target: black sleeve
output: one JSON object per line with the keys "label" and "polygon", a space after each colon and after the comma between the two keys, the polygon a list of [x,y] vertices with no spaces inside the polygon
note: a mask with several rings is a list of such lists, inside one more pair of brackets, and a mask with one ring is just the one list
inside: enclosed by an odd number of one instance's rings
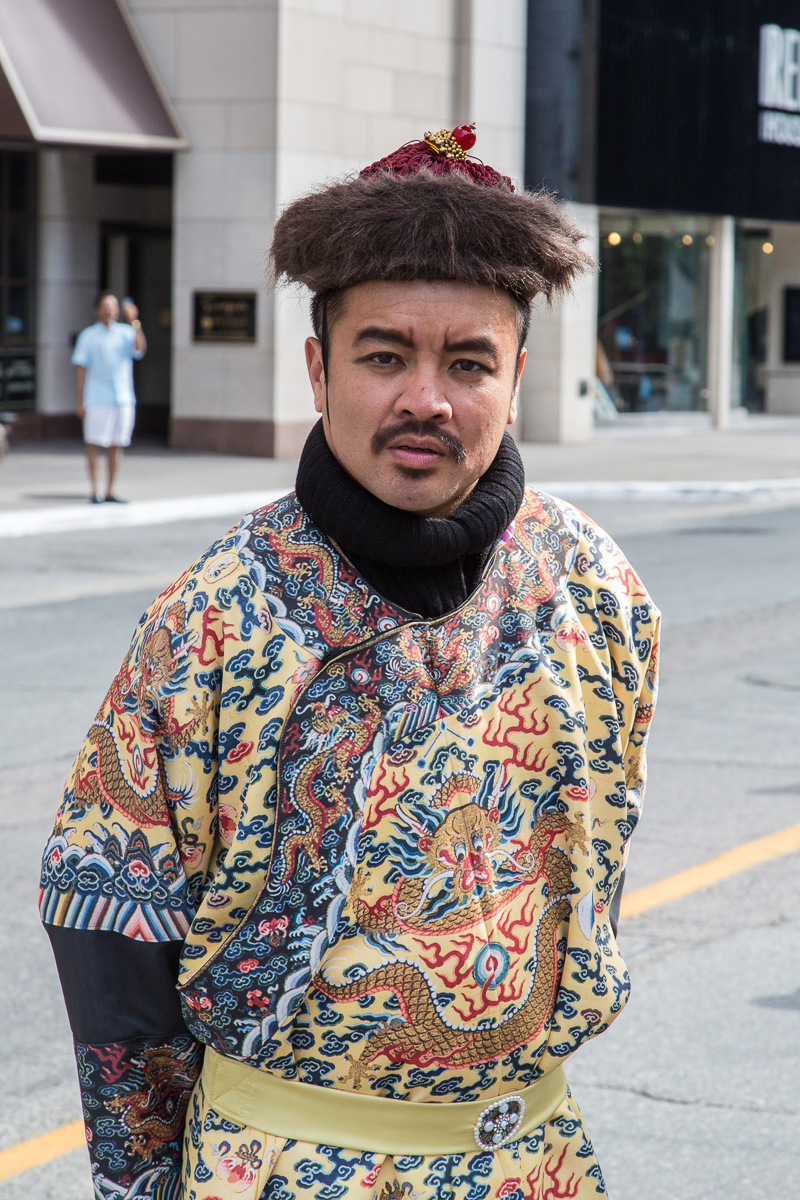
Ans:
{"label": "black sleeve", "polygon": [[189,1100],[202,1065],[203,1047],[188,1032],[182,1020],[177,981],[181,942],[142,942],[114,932],[46,926],[54,952],[73,1034],[95,1195],[100,1196],[137,1196],[176,1200],[182,1195],[182,1157],[184,1126]]}
{"label": "black sleeve", "polygon": [[180,998],[176,988],[182,943],[173,941],[153,943],[134,940],[120,933],[59,927],[48,925],[46,929],[53,949],[72,1031],[77,1041],[85,1043],[105,1043],[186,1031],[181,1014]]}

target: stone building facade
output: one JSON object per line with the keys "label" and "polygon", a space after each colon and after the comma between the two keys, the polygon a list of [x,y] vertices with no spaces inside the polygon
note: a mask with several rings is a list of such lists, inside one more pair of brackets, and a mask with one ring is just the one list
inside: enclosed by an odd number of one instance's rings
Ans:
{"label": "stone building facade", "polygon": [[[76,129],[2,138],[0,155],[35,157],[35,266],[30,324],[6,349],[6,376],[21,368],[20,336],[33,357],[35,382],[21,400],[6,387],[1,404],[19,409],[18,433],[49,435],[75,431],[70,342],[91,317],[93,299],[100,287],[134,295],[152,348],[138,370],[139,430],[161,434],[174,447],[281,456],[296,455],[314,416],[301,347],[309,328],[306,297],[266,287],[265,269],[272,222],[284,203],[321,181],[359,168],[426,130],[475,120],[479,137],[475,153],[521,182],[524,171],[526,0],[161,0],[119,0],[129,34],[157,86],[175,137],[153,147],[153,136],[98,125],[100,132]],[[518,434],[527,438],[583,440],[591,434],[590,404],[579,383],[593,375],[595,288],[589,280],[578,299],[559,313],[536,310]],[[255,308],[253,337],[230,341],[197,338],[196,295],[243,297]],[[595,212],[576,207],[591,237],[597,232]],[[49,68],[69,75],[82,69],[61,56]],[[0,17],[0,45],[13,42],[6,18]],[[115,0],[77,0],[87,10]],[[27,71],[45,70],[34,60]]]}

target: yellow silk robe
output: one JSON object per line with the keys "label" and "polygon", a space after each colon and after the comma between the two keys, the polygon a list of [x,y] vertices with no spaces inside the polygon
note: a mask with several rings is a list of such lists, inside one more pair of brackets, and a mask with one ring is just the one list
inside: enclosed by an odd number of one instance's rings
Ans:
{"label": "yellow silk robe", "polygon": [[182,946],[179,986],[186,1029],[147,1030],[139,1042],[78,1040],[78,1061],[98,1195],[139,1182],[137,1195],[206,1200],[370,1199],[547,1200],[605,1195],[600,1169],[571,1094],[546,1126],[508,1146],[461,1155],[391,1157],[293,1141],[229,1122],[211,1108],[197,1079],[203,1045],[291,1079],[330,1088],[430,1103],[493,1099],[534,1082],[607,1027],[625,1005],[630,983],[608,918],[645,787],[644,749],[656,691],[659,614],[619,549],[577,509],[530,490],[513,524],[498,542],[475,593],[455,612],[427,621],[378,596],[290,496],[252,515],[212,548],[146,612],[75,764],[44,859],[41,912],[49,927],[119,935],[104,945]]}

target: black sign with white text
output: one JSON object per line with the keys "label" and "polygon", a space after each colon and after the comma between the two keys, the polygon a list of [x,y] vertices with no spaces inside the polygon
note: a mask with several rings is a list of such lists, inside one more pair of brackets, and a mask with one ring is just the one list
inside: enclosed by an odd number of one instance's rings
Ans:
{"label": "black sign with white text", "polygon": [[601,205],[721,214],[769,220],[800,220],[800,4],[795,0],[705,0],[637,0],[599,0],[596,76],[596,201]]}
{"label": "black sign with white text", "polygon": [[0,410],[20,410],[34,408],[36,397],[36,382],[35,355],[33,349],[0,349]]}

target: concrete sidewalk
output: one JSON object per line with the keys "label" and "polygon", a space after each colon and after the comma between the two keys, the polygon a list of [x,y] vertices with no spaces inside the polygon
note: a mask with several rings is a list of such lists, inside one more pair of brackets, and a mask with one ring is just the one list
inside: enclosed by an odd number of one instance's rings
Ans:
{"label": "concrete sidewalk", "polygon": [[[559,483],[567,498],[594,495],[663,499],[669,492],[687,492],[686,484],[700,484],[699,493],[734,491],[772,487],[780,495],[800,488],[800,418],[754,416],[721,433],[690,417],[682,420],[624,419],[598,430],[593,443],[577,446],[526,443],[520,447],[529,481],[556,491]],[[296,461],[180,452],[144,442],[133,446],[126,454],[118,487],[119,494],[133,502],[145,502],[233,496],[281,492],[294,486]],[[57,509],[89,508],[83,449],[78,442],[43,442],[15,445],[0,467],[0,512],[7,514]],[[96,506],[97,519],[105,506]]]}

